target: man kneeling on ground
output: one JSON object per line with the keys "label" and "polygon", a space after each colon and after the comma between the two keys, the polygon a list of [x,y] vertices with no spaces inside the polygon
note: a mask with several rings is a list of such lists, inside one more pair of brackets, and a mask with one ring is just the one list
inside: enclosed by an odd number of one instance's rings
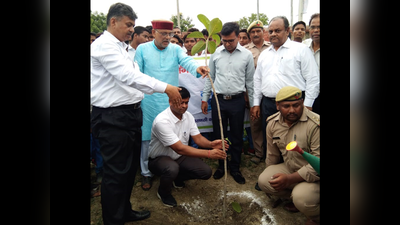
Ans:
{"label": "man kneeling on ground", "polygon": [[319,224],[320,202],[320,177],[311,165],[297,152],[286,150],[286,145],[292,141],[296,141],[301,149],[315,156],[320,157],[320,116],[304,107],[302,92],[298,87],[287,86],[280,89],[276,96],[276,104],[278,112],[267,118],[267,123],[266,134],[267,142],[266,169],[259,175],[258,182],[260,189],[270,195],[274,195],[283,198],[290,198],[294,201],[285,205],[284,208],[289,211],[294,212],[300,211],[308,217],[306,225]]}
{"label": "man kneeling on ground", "polygon": [[[186,88],[181,87],[180,93],[182,98],[181,106],[177,108],[169,101],[170,107],[165,110],[158,115],[153,122],[152,127],[151,140],[149,146],[149,170],[160,177],[160,184],[158,190],[157,195],[162,201],[164,205],[171,207],[177,206],[177,202],[171,194],[172,185],[176,188],[182,188],[185,186],[184,181],[192,179],[201,179],[206,180],[210,178],[212,173],[210,166],[209,166],[199,158],[226,159],[226,153],[222,149],[222,141],[218,140],[210,141],[201,135],[198,129],[194,118],[191,113],[187,111],[190,94]],[[188,145],[190,135],[198,146],[207,149],[196,149]],[[225,148],[227,149],[229,146],[225,140]]]}

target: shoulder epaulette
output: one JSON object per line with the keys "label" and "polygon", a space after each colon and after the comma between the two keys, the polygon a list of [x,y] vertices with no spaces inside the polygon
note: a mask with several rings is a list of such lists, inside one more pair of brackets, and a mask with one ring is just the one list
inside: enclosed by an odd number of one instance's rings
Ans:
{"label": "shoulder epaulette", "polygon": [[270,120],[278,116],[279,114],[280,116],[280,112],[278,110],[278,112],[268,117],[266,121],[268,122]]}
{"label": "shoulder epaulette", "polygon": [[320,126],[320,115],[317,114],[311,111],[307,110],[306,113],[306,114],[308,118],[319,126]]}

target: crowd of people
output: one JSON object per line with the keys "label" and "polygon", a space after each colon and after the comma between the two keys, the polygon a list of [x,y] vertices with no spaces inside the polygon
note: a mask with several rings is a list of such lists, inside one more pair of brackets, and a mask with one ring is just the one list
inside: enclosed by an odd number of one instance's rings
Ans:
{"label": "crowd of people", "polygon": [[[251,133],[254,149],[253,163],[258,164],[264,159],[267,167],[259,176],[255,189],[265,192],[268,196],[273,195],[293,200],[284,206],[289,211],[300,211],[308,217],[306,224],[319,224],[319,175],[314,169],[299,153],[286,151],[286,145],[292,141],[297,141],[299,148],[319,158],[320,149],[319,138],[319,94],[320,34],[319,13],[312,15],[309,24],[309,39],[304,40],[307,29],[306,23],[300,20],[291,27],[286,17],[278,16],[271,19],[267,28],[260,20],[253,21],[247,29],[239,29],[237,22],[225,22],[219,35],[222,42],[210,57],[208,66],[199,65],[192,57],[203,55],[205,50],[192,56],[192,48],[200,39],[187,37],[191,32],[200,31],[204,36],[204,40],[214,41],[207,31],[193,28],[184,33],[169,20],[153,20],[150,27],[135,26],[136,14],[129,5],[117,3],[110,6],[107,16],[107,30],[99,34],[91,34],[91,144],[91,157],[96,165],[96,184],[101,184],[101,199],[104,224],[123,224],[128,221],[142,220],[150,217],[150,211],[135,211],[131,209],[130,197],[137,170],[140,164],[143,191],[151,190],[153,175],[161,177],[156,195],[166,207],[174,207],[178,205],[171,193],[171,187],[183,188],[187,179],[219,179],[225,175],[223,163],[228,153],[232,157],[228,161],[229,173],[239,185],[246,182],[240,171],[245,109],[249,108]],[[208,139],[200,133],[193,116],[187,110],[191,96],[187,86],[179,83],[179,66],[197,78],[205,80],[202,94],[201,109],[204,114],[208,113],[210,97],[213,131]],[[212,78],[219,104],[224,136],[229,132],[230,143],[222,139],[216,102],[208,75]],[[219,159],[219,166],[214,172],[201,158]]]}

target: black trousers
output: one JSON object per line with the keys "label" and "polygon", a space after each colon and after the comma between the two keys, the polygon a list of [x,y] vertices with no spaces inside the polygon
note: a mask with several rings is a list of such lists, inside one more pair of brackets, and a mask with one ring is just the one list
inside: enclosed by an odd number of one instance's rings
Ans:
{"label": "black trousers", "polygon": [[320,115],[320,93],[317,98],[315,100],[312,107],[313,111],[314,112]]}
{"label": "black trousers", "polygon": [[160,184],[158,190],[159,196],[165,197],[171,194],[171,189],[173,181],[184,181],[192,179],[199,179],[206,180],[211,177],[212,171],[210,167],[203,161],[199,158],[190,157],[186,156],[182,156],[175,160],[172,159],[168,156],[160,156],[154,159],[149,158],[149,162],[148,166],[150,171],[160,177]]}
{"label": "black trousers", "polygon": [[276,103],[275,98],[268,98],[264,96],[262,97],[261,106],[261,115],[262,119],[263,143],[263,156],[266,157],[266,148],[267,144],[266,135],[266,128],[267,124],[266,119],[270,116],[277,112],[278,112],[276,105]]}
{"label": "black trousers", "polygon": [[[244,113],[245,115],[245,101],[243,93],[241,97],[229,100],[223,100],[222,95],[218,95],[218,99],[220,107],[223,130],[224,137],[227,138],[227,128],[229,122],[230,130],[230,140],[232,144],[230,145],[229,150],[231,155],[231,159],[228,165],[231,172],[239,171],[240,164],[241,160],[241,156],[243,145]],[[212,112],[213,134],[214,140],[221,138],[219,119],[218,114],[217,107],[214,94],[211,101]],[[220,169],[224,169],[224,160],[218,160]]]}
{"label": "black trousers", "polygon": [[100,150],[104,160],[103,169],[103,177],[101,187],[101,198],[103,221],[105,225],[123,225],[125,222],[125,215],[132,211],[130,200],[131,193],[133,186],[137,169],[140,161],[141,139],[142,113],[142,108],[134,109],[133,105],[126,105],[117,107],[103,108],[93,107],[91,120],[92,126],[92,132],[95,138],[98,138],[100,143]]}

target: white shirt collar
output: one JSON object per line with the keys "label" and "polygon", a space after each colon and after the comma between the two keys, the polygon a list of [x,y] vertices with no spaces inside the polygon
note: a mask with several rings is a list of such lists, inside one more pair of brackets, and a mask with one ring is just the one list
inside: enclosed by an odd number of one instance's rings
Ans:
{"label": "white shirt collar", "polygon": [[184,121],[186,118],[186,111],[182,116],[182,120],[181,120],[175,116],[171,110],[170,106],[168,109],[169,109],[168,111],[172,120],[173,123],[175,124],[180,121]]}
{"label": "white shirt collar", "polygon": [[[290,47],[292,43],[292,42],[289,37],[288,37],[284,44],[280,46],[280,48],[282,47],[289,48],[290,48]],[[268,50],[271,50],[269,51],[275,50],[274,47],[274,46],[272,43]],[[278,49],[279,51],[279,48]]]}
{"label": "white shirt collar", "polygon": [[103,33],[103,35],[107,36],[106,37],[114,42],[118,43],[122,48],[126,49],[129,46],[124,42],[122,42],[118,40],[115,36],[106,30]]}

